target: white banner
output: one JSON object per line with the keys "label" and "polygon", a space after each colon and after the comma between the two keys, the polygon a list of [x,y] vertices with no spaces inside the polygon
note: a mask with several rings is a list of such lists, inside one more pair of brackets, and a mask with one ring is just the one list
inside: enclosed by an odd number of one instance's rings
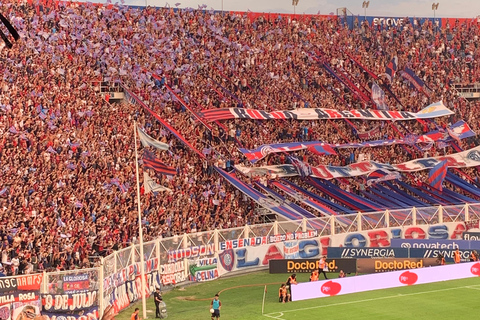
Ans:
{"label": "white banner", "polygon": [[[366,175],[378,169],[384,169],[392,171],[411,172],[425,170],[432,168],[439,163],[446,159],[448,167],[475,167],[480,165],[480,145],[475,148],[458,153],[444,156],[415,159],[404,163],[391,165],[372,161],[367,161],[356,163],[346,166],[333,166],[323,165],[310,168],[312,172],[311,176],[322,179],[330,179]],[[296,176],[299,175],[295,167],[289,163],[284,165],[279,165],[256,167],[247,167],[244,165],[236,165],[235,168],[244,175],[251,176],[256,176],[269,175],[273,178],[280,177]]]}
{"label": "white banner", "polygon": [[427,119],[451,115],[455,114],[445,106],[441,100],[428,106],[417,113],[405,111],[393,111],[364,109],[352,110],[343,110],[325,109],[321,108],[317,109],[307,108],[296,109],[291,111],[278,111],[268,112],[261,110],[254,109],[236,108],[217,109],[203,110],[199,115],[205,119],[211,121],[233,119],[255,119],[259,120],[280,119],[310,120],[327,119],[352,119],[375,120],[387,120],[396,121],[420,119]]}

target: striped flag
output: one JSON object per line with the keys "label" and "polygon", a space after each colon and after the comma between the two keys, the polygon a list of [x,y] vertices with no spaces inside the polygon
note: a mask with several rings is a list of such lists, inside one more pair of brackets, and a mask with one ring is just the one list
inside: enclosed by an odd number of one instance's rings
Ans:
{"label": "striped flag", "polygon": [[387,169],[379,169],[370,173],[367,177],[367,185],[369,186],[372,184],[390,180],[400,180],[401,176],[399,172],[386,170]]}
{"label": "striped flag", "polygon": [[151,169],[157,172],[158,173],[166,175],[176,175],[177,173],[175,168],[166,165],[161,161],[157,158],[155,156],[152,152],[148,150],[144,150],[143,161],[145,168]]}
{"label": "striped flag", "polygon": [[292,156],[288,156],[288,157],[300,176],[303,178],[310,176],[312,174],[312,170],[309,164],[302,161],[297,158]]}
{"label": "striped flag", "polygon": [[336,155],[336,153],[333,148],[329,145],[323,144],[325,145],[313,145],[308,147],[307,149],[311,152],[318,155]]}
{"label": "striped flag", "polygon": [[388,78],[390,82],[392,82],[394,78],[398,68],[398,57],[396,56],[394,56],[391,61],[390,61],[386,67],[386,75]]}
{"label": "striped flag", "polygon": [[414,71],[406,67],[404,71],[401,72],[402,77],[403,77],[409,81],[412,87],[416,89],[420,92],[424,94],[428,97],[430,96],[431,92],[422,80],[416,75]]}
{"label": "striped flag", "polygon": [[447,160],[443,160],[436,165],[431,169],[429,173],[428,180],[431,186],[438,190],[442,191],[444,189],[443,188],[442,184],[446,176],[448,167],[447,164]]}

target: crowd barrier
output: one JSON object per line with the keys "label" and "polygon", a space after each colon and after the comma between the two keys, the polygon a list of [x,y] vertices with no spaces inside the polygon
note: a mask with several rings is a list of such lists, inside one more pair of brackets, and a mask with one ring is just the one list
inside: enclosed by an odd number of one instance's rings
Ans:
{"label": "crowd barrier", "polygon": [[[112,304],[117,313],[141,298],[142,294],[150,295],[156,288],[183,284],[189,281],[209,281],[231,272],[237,272],[266,269],[271,259],[313,259],[327,254],[327,247],[380,247],[389,246],[392,239],[461,239],[464,231],[478,227],[480,216],[480,204],[467,204],[461,206],[414,208],[380,212],[333,216],[307,220],[287,221],[187,234],[144,243],[145,270],[147,287],[143,294],[141,287],[139,245],[128,247],[100,259],[99,267],[93,268],[20,276],[0,279],[0,318],[5,319],[16,319],[16,315],[27,306],[31,306],[52,320],[61,314],[68,315],[69,320],[79,319],[84,320],[97,319],[106,305]],[[323,229],[315,229],[319,221],[324,225]]]}

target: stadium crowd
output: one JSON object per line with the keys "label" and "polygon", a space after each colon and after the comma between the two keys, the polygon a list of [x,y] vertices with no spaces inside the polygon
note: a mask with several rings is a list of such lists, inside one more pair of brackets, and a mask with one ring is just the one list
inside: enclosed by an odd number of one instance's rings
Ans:
{"label": "stadium crowd", "polygon": [[[436,31],[430,23],[385,29],[358,22],[351,31],[335,17],[302,17],[296,20],[259,18],[250,20],[249,15],[220,14],[204,10],[153,8],[140,9],[123,6],[63,3],[46,6],[22,2],[5,4],[2,8],[22,36],[12,49],[3,47],[0,52],[0,120],[1,144],[0,212],[1,262],[6,274],[29,273],[44,270],[64,270],[91,266],[90,256],[107,254],[137,241],[135,177],[134,119],[151,136],[170,145],[169,151],[156,152],[157,158],[178,170],[175,176],[158,175],[148,170],[157,183],[172,190],[158,194],[142,194],[142,211],[145,240],[191,232],[239,226],[261,222],[254,203],[215,174],[214,166],[230,170],[234,164],[248,163],[237,147],[254,148],[266,143],[319,140],[331,143],[362,142],[356,133],[382,126],[380,139],[401,137],[410,133],[419,135],[464,119],[475,131],[479,128],[478,113],[473,112],[480,105],[460,99],[451,88],[454,82],[476,83],[480,77],[477,23],[457,24]],[[376,108],[371,101],[362,101],[322,69],[320,62],[325,62],[349,75],[355,84],[368,95],[373,80],[353,62],[353,57],[374,73],[381,76],[393,55],[398,56],[400,71],[405,65],[417,71],[432,92],[428,98],[415,91],[398,75],[391,84],[382,76],[376,81],[390,88],[399,101],[386,94],[389,108],[416,112],[432,102],[442,100],[456,114],[429,122],[409,121],[403,124],[369,121],[264,121],[232,120],[206,123],[199,115],[203,109],[241,107],[268,110],[327,107],[335,109]],[[358,160],[359,156],[385,163],[396,163],[424,156],[426,151],[408,145],[358,149],[339,149],[336,156],[316,156],[303,151],[296,154],[310,164],[344,165]],[[99,90],[100,84],[118,82],[133,92],[206,157],[201,157],[164,128],[136,102],[110,103]],[[277,154],[259,161],[259,165],[283,163],[285,155]],[[431,154],[456,152],[449,146],[441,150],[432,147]],[[478,143],[472,138],[459,146],[466,149]],[[478,179],[478,170],[464,170],[468,174]],[[360,184],[358,177],[351,184]]]}

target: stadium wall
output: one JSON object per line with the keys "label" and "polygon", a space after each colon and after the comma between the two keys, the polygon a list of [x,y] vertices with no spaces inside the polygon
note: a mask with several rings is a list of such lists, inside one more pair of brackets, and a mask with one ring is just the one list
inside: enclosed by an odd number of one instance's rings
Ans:
{"label": "stadium wall", "polygon": [[[266,269],[270,259],[317,258],[327,253],[328,246],[359,247],[385,247],[390,245],[392,239],[461,239],[464,231],[478,228],[480,219],[480,204],[467,204],[463,206],[414,208],[391,211],[334,216],[308,220],[289,221],[202,232],[155,240],[144,244],[147,287],[143,294],[149,295],[158,287],[176,286],[192,281],[198,282],[214,280],[224,275]],[[0,313],[3,319],[10,320],[26,305],[32,305],[50,319],[69,313],[69,320],[79,319],[83,320],[98,319],[105,305],[112,304],[116,312],[141,299],[140,256],[139,244],[115,252],[104,258],[99,258],[99,264],[97,268],[18,276],[0,279]],[[313,227],[320,219],[325,227],[320,230]]]}

